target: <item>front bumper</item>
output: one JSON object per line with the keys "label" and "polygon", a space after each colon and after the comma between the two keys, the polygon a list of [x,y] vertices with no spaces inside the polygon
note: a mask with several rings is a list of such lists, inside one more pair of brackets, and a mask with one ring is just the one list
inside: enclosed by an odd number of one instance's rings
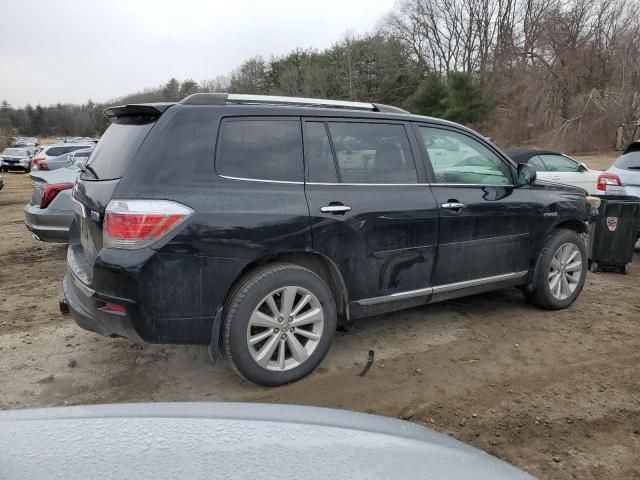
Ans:
{"label": "front bumper", "polygon": [[4,170],[11,171],[17,170],[26,172],[29,171],[30,167],[29,163],[26,164],[14,163],[9,164],[5,162],[0,165],[0,168]]}
{"label": "front bumper", "polygon": [[28,230],[34,234],[38,239],[46,242],[63,243],[67,243],[69,235],[69,228],[73,219],[73,212],[63,212],[57,211],[55,214],[47,209],[41,209],[37,206],[27,204],[24,209],[25,215],[25,224]]}
{"label": "front bumper", "polygon": [[81,328],[109,337],[117,336],[130,338],[138,342],[143,343],[134,326],[131,317],[126,313],[108,313],[100,309],[108,299],[102,299],[71,272],[64,277],[63,284],[63,292],[71,314],[76,322]]}

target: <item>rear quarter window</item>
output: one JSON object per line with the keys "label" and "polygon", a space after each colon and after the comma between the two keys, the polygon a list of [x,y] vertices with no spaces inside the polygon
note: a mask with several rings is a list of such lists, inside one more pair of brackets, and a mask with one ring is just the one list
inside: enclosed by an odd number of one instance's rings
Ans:
{"label": "rear quarter window", "polygon": [[303,181],[302,143],[300,122],[296,119],[227,119],[222,123],[215,163],[216,172],[220,175],[239,178],[279,181]]}
{"label": "rear quarter window", "polygon": [[[124,117],[113,124],[107,129],[91,154],[88,164],[92,166],[100,180],[121,178],[132,163],[134,157],[142,143],[156,121],[147,117]],[[94,180],[91,176],[83,174],[83,179]]]}

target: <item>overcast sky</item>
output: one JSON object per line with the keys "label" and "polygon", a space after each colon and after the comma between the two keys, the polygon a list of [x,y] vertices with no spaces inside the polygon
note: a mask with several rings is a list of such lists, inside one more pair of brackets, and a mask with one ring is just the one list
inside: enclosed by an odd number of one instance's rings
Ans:
{"label": "overcast sky", "polygon": [[0,100],[5,99],[18,108],[26,104],[81,103],[89,99],[103,101],[165,83],[170,78],[204,80],[228,73],[245,59],[258,54],[266,57],[284,54],[295,48],[326,48],[348,32],[363,33],[373,30],[379,19],[393,7],[393,0],[94,0],[0,0]]}

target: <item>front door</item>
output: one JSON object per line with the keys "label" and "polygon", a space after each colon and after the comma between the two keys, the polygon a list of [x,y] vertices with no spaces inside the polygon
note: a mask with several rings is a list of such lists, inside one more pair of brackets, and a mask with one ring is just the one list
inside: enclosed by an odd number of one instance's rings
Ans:
{"label": "front door", "polygon": [[319,119],[309,119],[304,122],[305,161],[307,172],[305,189],[309,206],[314,249],[337,266],[345,282],[352,306],[367,306],[411,298],[427,296],[430,292],[432,268],[438,241],[438,209],[434,198],[424,180],[426,175],[424,168],[417,169],[414,159],[417,155],[415,140],[412,148],[404,123]]}
{"label": "front door", "polygon": [[461,130],[425,125],[416,126],[417,136],[426,158],[433,192],[440,210],[439,245],[433,276],[433,287],[442,286],[485,279],[489,281],[524,275],[530,266],[530,236],[537,221],[539,206],[532,202],[526,191],[515,186],[515,169],[490,146]]}

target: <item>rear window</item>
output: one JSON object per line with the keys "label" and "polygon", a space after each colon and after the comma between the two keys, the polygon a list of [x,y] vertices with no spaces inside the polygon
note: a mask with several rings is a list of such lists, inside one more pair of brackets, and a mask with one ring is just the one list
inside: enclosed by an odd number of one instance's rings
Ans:
{"label": "rear window", "polygon": [[614,164],[616,168],[628,170],[640,170],[640,151],[633,151],[623,155],[616,160]]}
{"label": "rear window", "polygon": [[[131,163],[137,151],[154,124],[154,120],[149,118],[131,117],[125,117],[110,125],[91,154],[88,164],[94,169],[100,180],[116,179],[122,177]],[[90,175],[83,174],[83,179],[94,180]]]}
{"label": "rear window", "polygon": [[277,119],[262,120],[254,119],[228,119],[223,123],[216,160],[216,172],[221,175],[241,178],[282,181],[303,181],[302,142],[299,120]]}
{"label": "rear window", "polygon": [[58,156],[78,150],[87,148],[87,145],[81,145],[79,146],[71,146],[51,147],[46,151],[46,155],[54,157],[54,156]]}

